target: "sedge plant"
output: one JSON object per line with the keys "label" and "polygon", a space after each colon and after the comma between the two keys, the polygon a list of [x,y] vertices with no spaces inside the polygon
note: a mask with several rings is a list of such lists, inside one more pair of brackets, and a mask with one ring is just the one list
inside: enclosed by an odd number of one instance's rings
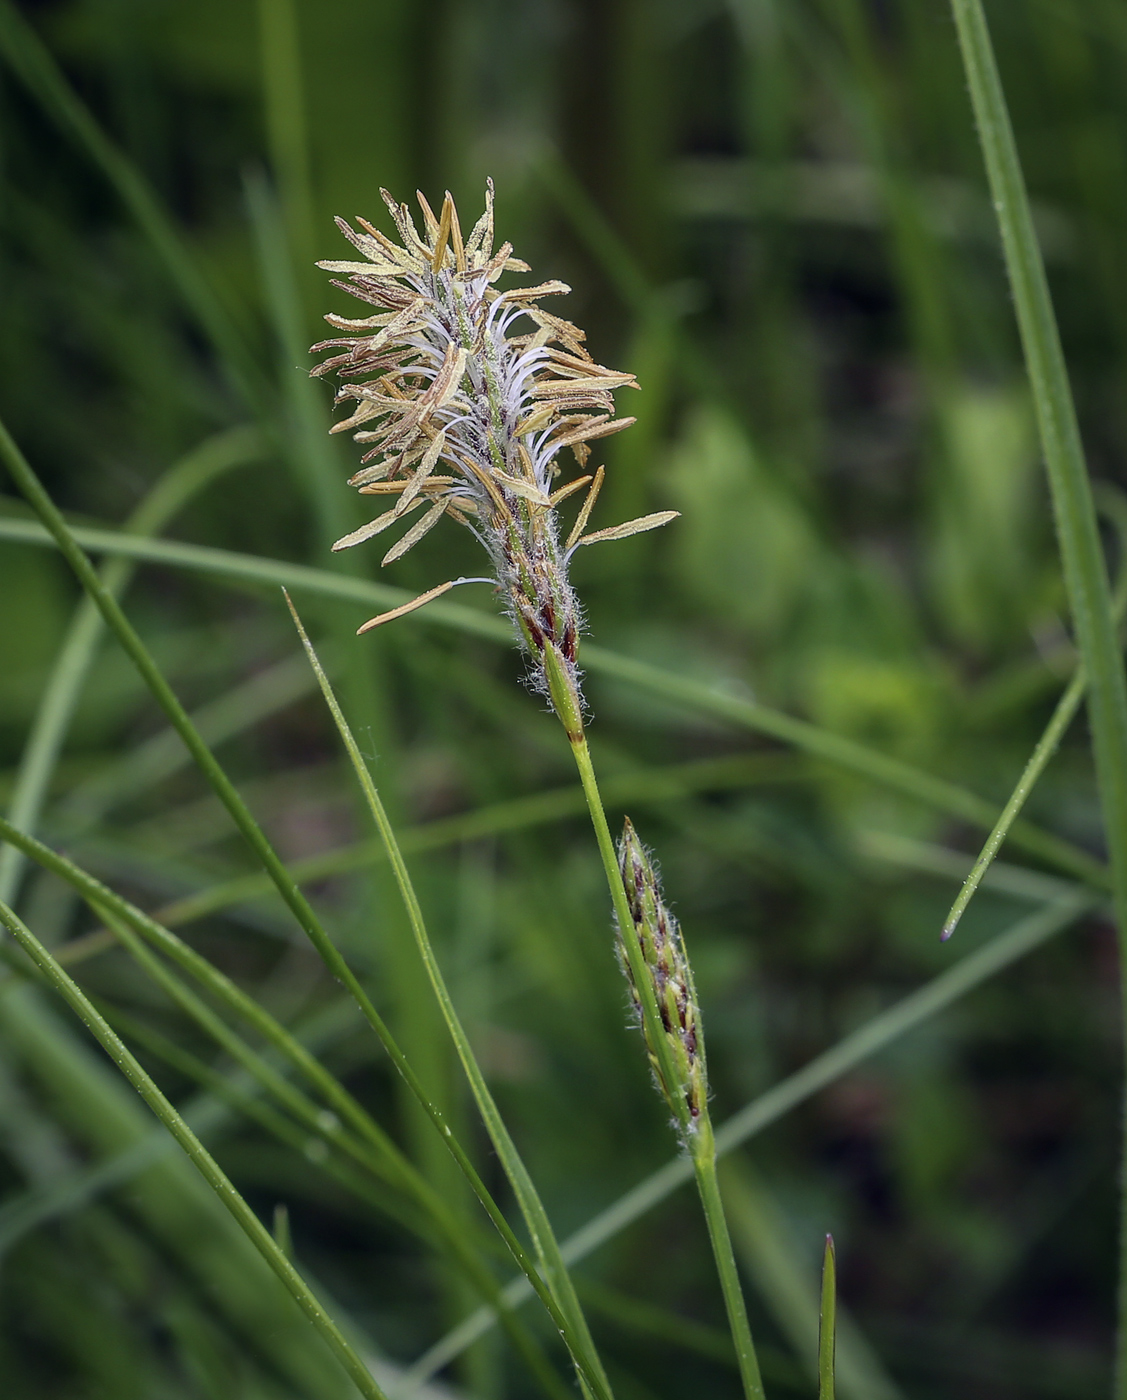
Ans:
{"label": "sedge plant", "polygon": [[[622,964],[655,1078],[695,1172],[747,1400],[762,1400],[764,1390],[718,1184],[700,1013],[690,965],[676,921],[664,902],[654,866],[628,820],[616,850],[589,751],[578,657],[583,614],[568,575],[569,559],[583,545],[618,540],[669,524],[678,512],[660,511],[601,529],[587,530],[605,474],[602,465],[588,472],[593,443],[632,425],[633,418],[615,416],[614,391],[638,387],[633,375],[604,368],[585,350],[583,332],[539,303],[571,290],[558,280],[502,291],[495,286],[504,273],[529,271],[507,242],[495,249],[494,191],[488,183],[484,213],[466,237],[449,191],[437,216],[421,193],[422,231],[407,208],[382,191],[400,242],[363,219],[358,231],[341,219],[337,224],[364,261],[321,261],[336,283],[375,310],[363,318],[325,317],[341,334],[313,348],[332,352],[313,372],[340,376],[338,399],[352,409],[333,431],[350,431],[366,451],[350,484],[387,505],[372,520],[335,542],[338,551],[399,530],[381,563],[397,561],[446,516],[467,527],[483,545],[492,567],[492,582],[527,658],[527,684],[547,700],[565,732],[579,775],[610,891]],[[447,580],[362,625],[369,632],[435,600],[457,585],[482,580]],[[492,1118],[450,1007],[446,1012],[487,1124]],[[567,532],[557,521],[560,505],[586,490]],[[408,897],[424,957],[431,963],[414,897]],[[562,459],[569,450],[580,473],[566,480]],[[543,1227],[528,1220],[535,1239]],[[550,1278],[554,1259],[542,1257]]]}
{"label": "sedge plant", "polygon": [[[515,1300],[539,1291],[554,1321],[565,1323],[589,1389],[602,1386],[555,1258],[570,1265],[696,1174],[725,1276],[724,1217],[708,1183],[710,1150],[728,1151],[856,1064],[1011,964],[1102,901],[1113,884],[1122,906],[1122,687],[1067,386],[1038,269],[1023,190],[978,0],[958,0],[955,9],[1007,247],[1058,508],[1081,654],[1079,669],[1001,820],[992,802],[835,732],[640,661],[584,647],[584,664],[688,708],[776,738],[916,801],[994,832],[951,922],[979,882],[1021,878],[1034,901],[1049,904],[770,1090],[712,1133],[700,1015],[683,940],[659,886],[655,865],[630,826],[615,850],[587,751],[579,660],[582,614],[566,575],[573,550],[666,523],[672,512],[590,530],[603,471],[588,472],[588,449],[630,422],[614,416],[612,394],[633,382],[587,357],[581,333],[539,306],[560,283],[509,293],[495,290],[495,279],[521,266],[492,247],[491,214],[465,239],[451,201],[435,217],[424,204],[421,233],[396,204],[401,245],[368,228],[350,282],[375,312],[366,323],[337,323],[336,364],[352,407],[351,425],[372,450],[356,483],[392,508],[339,545],[402,529],[391,563],[448,515],[477,533],[490,556],[492,578],[529,659],[529,678],[563,723],[582,784],[537,807],[484,809],[434,830],[405,834],[402,851],[477,831],[550,818],[588,801],[614,903],[620,950],[650,1061],[685,1151],[556,1249],[535,1194],[516,1188],[538,1255],[504,1293]],[[339,1167],[363,1168],[376,1195],[395,1176],[437,1233],[442,1219],[422,1180],[409,1181],[361,1110],[301,1045],[162,928],[267,888],[277,888],[337,971],[343,970],[298,886],[326,873],[328,862],[282,866],[263,842],[159,677],[121,615],[81,569],[80,575],[261,859],[266,873],[242,876],[147,920],[26,833],[45,793],[66,722],[60,719],[23,766],[13,824],[0,826],[9,874],[25,857],[64,879],[89,902],[105,931],[57,950],[5,909],[11,940],[22,946],[41,977],[67,999],[178,1139],[226,1208],[238,1200],[232,1185],[196,1148],[112,1039],[119,1030],[157,1054],[158,1037],[81,1001],[65,971],[108,946],[123,946],[181,1008],[293,1122],[273,1121],[300,1145],[309,1129]],[[7,64],[115,187],[205,336],[220,349],[226,376],[247,405],[266,418],[262,377],[145,182],[105,137],[8,0],[0,0],[0,45]],[[464,580],[452,580],[413,599],[388,586],[275,560],[94,529],[67,530],[16,463],[16,448],[4,437],[0,450],[59,546],[77,566],[74,545],[223,578],[276,583],[385,610],[370,628],[421,607]],[[1087,851],[1014,817],[1090,685],[1112,857],[1110,872]],[[275,97],[297,89],[284,66],[299,67],[290,7],[262,5],[266,66]],[[296,1093],[184,988],[189,976],[234,1020],[242,1019],[330,1111]],[[508,629],[487,616],[442,600],[419,617],[496,642]],[[991,864],[1003,839],[1085,883],[1084,889]],[[293,1246],[280,1223],[272,1252],[248,1211],[232,1215],[268,1268],[285,1281]],[[833,1257],[825,1258],[819,1380],[821,1394],[833,1394]],[[953,853],[886,838],[882,857],[951,876]],[[300,186],[303,132],[271,114],[277,167]],[[41,525],[6,517],[0,537],[39,545],[49,539]],[[413,897],[389,825],[382,856],[394,865],[409,907]],[[309,244],[307,200],[298,189],[292,241]],[[341,869],[372,863],[373,845],[336,854]],[[580,490],[588,492],[573,524],[556,525],[559,512]],[[6,990],[8,1031],[25,990],[12,978]],[[293,1277],[286,1286],[308,1312],[314,1292]],[[138,936],[179,969],[174,978],[142,949]],[[838,1331],[839,1385],[846,1395],[845,1330]],[[511,1180],[525,1181],[508,1143],[501,1155]],[[659,304],[632,276],[620,280],[636,299]],[[480,1317],[496,1306],[496,1285],[486,1280]],[[361,1362],[337,1349],[369,1394]],[[578,458],[578,478],[558,475],[565,456]],[[487,1121],[492,1110],[481,1081],[473,1085]]]}

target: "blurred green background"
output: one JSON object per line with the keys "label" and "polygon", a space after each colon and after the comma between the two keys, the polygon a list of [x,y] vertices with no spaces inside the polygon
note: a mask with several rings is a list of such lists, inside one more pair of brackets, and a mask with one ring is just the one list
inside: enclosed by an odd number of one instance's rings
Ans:
{"label": "blurred green background", "polygon": [[[804,718],[1002,803],[1075,664],[1020,351],[949,11],[942,0],[440,0],[0,1],[0,415],[73,520],[119,526],[170,465],[218,433],[228,466],[167,527],[173,538],[376,577],[375,547],[334,558],[327,543],[364,517],[346,482],[358,450],[329,436],[330,388],[305,378],[322,311],[347,307],[312,261],[346,255],[332,215],[388,223],[378,191],[452,193],[471,224],[492,175],[500,232],[541,278],[562,277],[596,360],[638,374],[637,426],[606,444],[607,483],[594,525],[673,506],[683,515],[668,529],[576,557],[592,642]],[[1112,1326],[1120,1037],[1113,930],[1093,916],[834,1083],[734,1154],[727,1184],[771,1394],[811,1395],[793,1281],[813,1289],[825,1231],[836,1237],[843,1299],[868,1340],[876,1397],[1086,1397],[1107,1391]],[[937,936],[956,887],[940,848],[974,853],[983,834],[906,797],[715,718],[591,674],[592,744],[616,819],[627,809],[658,856],[697,971],[718,1122],[1029,910],[1027,898],[985,889],[950,946]],[[155,1168],[95,1181],[88,1170],[144,1130],[142,1112],[125,1106],[117,1138],[33,1029],[0,1003],[0,1368],[6,1400],[314,1395],[249,1328],[215,1257],[160,1197]],[[564,1235],[675,1152],[627,1016],[594,846],[574,802],[564,816],[441,845],[412,862],[454,991],[509,1121]],[[1029,0],[988,6],[1094,473],[1114,490],[1127,440],[1127,12],[1115,0]],[[356,640],[361,607],[298,597],[402,830],[572,784],[566,747],[508,650],[412,619]],[[286,858],[298,861],[369,835],[277,590],[145,564],[125,605]],[[38,830],[148,908],[251,868],[220,809],[179,755],[126,659],[108,645],[93,664]],[[207,1141],[262,1215],[287,1206],[297,1259],[389,1362],[406,1366],[477,1300],[402,1224],[352,1194],[245,1117],[215,1114]],[[594,1253],[577,1275],[622,1398],[737,1395],[705,1234],[686,1188]],[[287,1021],[318,1026],[322,1052],[462,1211],[463,1190],[355,1018],[330,1015],[336,990],[275,903],[261,899],[192,922],[184,935]],[[499,1189],[382,871],[368,868],[313,884],[317,905]],[[79,596],[51,552],[0,540],[0,804],[10,802],[26,738]],[[103,951],[80,969],[179,1103],[203,1094],[186,1069],[163,1061],[154,1031],[214,1062],[214,1052],[119,951]],[[1099,819],[1082,717],[1029,803],[1032,819],[1100,855]],[[481,566],[468,533],[440,527],[386,581],[416,591]],[[92,921],[51,878],[25,873],[18,907],[54,947],[90,932]],[[449,1370],[448,1383],[481,1398],[537,1393],[503,1346],[487,1338]],[[28,514],[5,486],[4,517]]]}

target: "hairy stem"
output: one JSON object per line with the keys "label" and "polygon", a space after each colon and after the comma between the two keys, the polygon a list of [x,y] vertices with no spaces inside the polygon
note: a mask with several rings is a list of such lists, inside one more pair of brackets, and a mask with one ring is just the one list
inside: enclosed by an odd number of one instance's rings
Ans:
{"label": "hairy stem", "polygon": [[[696,1123],[681,1122],[690,1151],[738,1359],[746,1400],[764,1400],[764,1392],[716,1176],[716,1148],[706,1106]],[[640,1005],[648,1039],[658,1057],[666,1083],[675,1084],[678,1078],[661,1020],[652,982],[636,939],[630,936],[633,920],[585,735],[581,731],[577,738],[568,733],[587,803]],[[675,1102],[673,1111],[687,1113],[687,1109]]]}

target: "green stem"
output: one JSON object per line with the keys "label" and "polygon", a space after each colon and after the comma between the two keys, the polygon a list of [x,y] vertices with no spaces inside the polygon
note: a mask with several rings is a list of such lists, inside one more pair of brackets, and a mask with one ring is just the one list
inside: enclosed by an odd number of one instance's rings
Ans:
{"label": "green stem", "polygon": [[[1050,485],[1066,587],[1081,657],[1089,678],[1089,710],[1097,778],[1108,849],[1120,950],[1122,994],[1127,1005],[1127,685],[1089,479],[1063,354],[1011,124],[981,0],[951,0],[1001,236]],[[1127,1399],[1127,1175],[1121,1182],[1117,1359],[1114,1395]],[[1127,1113],[1123,1117],[1123,1163],[1127,1173]]]}
{"label": "green stem", "polygon": [[[674,1111],[685,1118],[680,1125],[688,1141],[747,1400],[763,1400],[764,1392],[716,1176],[716,1150],[711,1123],[706,1108],[695,1125],[687,1123],[687,1109],[679,1100],[673,1104]],[[590,813],[613,904],[642,1011],[648,1041],[658,1057],[666,1084],[679,1082],[656,1000],[653,984],[637,939],[632,937],[633,920],[586,739],[583,734],[571,738],[571,746]]]}
{"label": "green stem", "polygon": [[704,1112],[692,1149],[694,1171],[716,1263],[746,1400],[765,1400],[765,1394],[738,1274],[717,1177],[715,1145],[711,1127]]}
{"label": "green stem", "polygon": [[216,1162],[179,1113],[78,986],[7,905],[0,903],[0,920],[51,986],[62,996],[187,1155],[337,1357],[359,1392],[371,1400],[388,1399],[332,1318]]}

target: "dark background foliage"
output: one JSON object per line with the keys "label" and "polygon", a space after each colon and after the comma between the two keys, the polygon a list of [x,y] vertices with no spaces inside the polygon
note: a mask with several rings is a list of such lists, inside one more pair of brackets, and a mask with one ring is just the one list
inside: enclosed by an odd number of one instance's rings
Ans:
{"label": "dark background foliage", "polygon": [[[451,191],[472,223],[487,174],[497,181],[499,228],[540,277],[563,277],[596,359],[638,374],[637,427],[606,443],[607,484],[596,525],[672,505],[683,517],[666,530],[578,556],[574,570],[595,642],[794,713],[1002,802],[1074,664],[1028,395],[951,19],[943,0],[521,0],[320,0],[54,0],[12,8],[0,9],[0,415],[76,520],[119,524],[169,465],[210,435],[246,422],[264,427],[265,453],[221,478],[175,519],[173,537],[375,576],[374,550],[332,559],[326,544],[362,517],[344,482],[357,452],[327,436],[329,390],[304,378],[321,311],[346,303],[311,262],[344,255],[332,214],[387,222],[378,192]],[[906,1396],[1082,1397],[1106,1390],[1112,1314],[1119,1037],[1114,936],[1092,917],[839,1081],[740,1150],[729,1184],[772,1394],[811,1393],[788,1328],[779,1254],[812,1287],[825,1231],[836,1234],[844,1301]],[[986,889],[950,946],[936,938],[955,889],[938,848],[975,852],[982,833],[795,751],[592,675],[594,757],[658,855],[698,971],[718,1120],[1028,911],[1027,900]],[[561,1232],[577,1227],[675,1150],[625,1014],[593,846],[576,814],[435,850],[414,865],[460,1007]],[[231,1323],[213,1284],[162,1242],[128,1184],[59,1203],[34,1228],[8,1229],[21,1207],[104,1153],[46,1080],[0,999],[0,1371],[11,1399],[299,1394]],[[989,8],[1094,473],[1111,484],[1122,472],[1127,331],[1127,17],[1113,0],[1029,0]],[[403,829],[572,782],[559,734],[519,681],[517,655],[413,620],[355,641],[356,607],[300,600]],[[367,834],[280,600],[272,591],[146,565],[126,605],[187,703],[228,702],[220,754],[286,858],[297,860]],[[107,645],[93,669],[40,826],[45,835],[149,907],[247,869],[247,857],[199,781],[160,748],[161,720],[123,658]],[[287,1204],[298,1258],[391,1360],[407,1364],[475,1301],[411,1235],[238,1117],[214,1130],[214,1150],[262,1214]],[[602,1248],[579,1272],[622,1396],[737,1394],[712,1331],[723,1315],[695,1205],[686,1189]],[[426,1076],[493,1172],[380,871],[315,885],[317,902]],[[49,552],[0,541],[0,795],[10,794],[28,729],[78,593]],[[185,935],[289,1020],[330,1005],[334,988],[267,900],[193,923]],[[367,1037],[348,1019],[324,1039],[329,1062],[396,1132],[460,1211],[470,1205]],[[204,289],[181,277],[60,111],[38,43],[165,210]],[[1030,817],[1100,854],[1098,814],[1082,718],[1032,798]],[[85,961],[80,976],[122,1020],[214,1056],[118,951]],[[471,539],[446,525],[389,572],[408,589],[480,569]],[[39,935],[59,946],[93,925],[50,879],[29,875],[19,902]],[[486,1342],[450,1378],[481,1396],[532,1394],[524,1372]],[[179,1101],[196,1086],[153,1054],[151,1065]]]}

